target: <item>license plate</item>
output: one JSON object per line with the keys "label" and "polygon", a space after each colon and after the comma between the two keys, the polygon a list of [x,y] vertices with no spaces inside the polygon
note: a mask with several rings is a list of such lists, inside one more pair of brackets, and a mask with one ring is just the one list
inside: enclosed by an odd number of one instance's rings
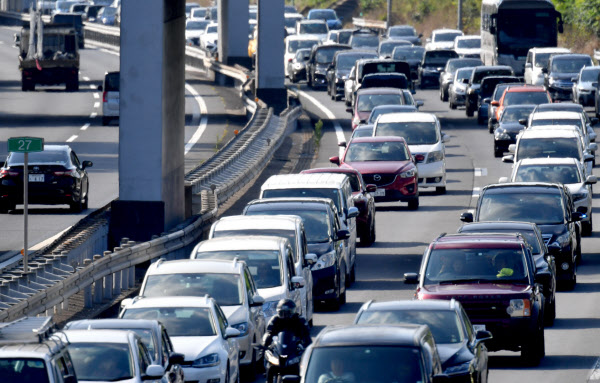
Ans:
{"label": "license plate", "polygon": [[29,182],[44,182],[44,174],[29,174]]}
{"label": "license plate", "polygon": [[385,189],[379,189],[379,188],[375,191],[374,196],[378,197],[379,195],[380,197],[385,196]]}
{"label": "license plate", "polygon": [[474,323],[473,328],[475,332],[480,331],[486,331],[486,326],[484,325],[475,325]]}

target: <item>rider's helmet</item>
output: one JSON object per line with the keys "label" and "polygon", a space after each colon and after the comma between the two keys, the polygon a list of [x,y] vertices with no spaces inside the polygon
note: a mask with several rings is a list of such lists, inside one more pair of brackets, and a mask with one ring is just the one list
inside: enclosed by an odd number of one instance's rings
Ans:
{"label": "rider's helmet", "polygon": [[281,318],[290,318],[295,314],[296,310],[296,305],[293,300],[289,299],[281,299],[278,303],[276,309],[277,311],[277,315]]}

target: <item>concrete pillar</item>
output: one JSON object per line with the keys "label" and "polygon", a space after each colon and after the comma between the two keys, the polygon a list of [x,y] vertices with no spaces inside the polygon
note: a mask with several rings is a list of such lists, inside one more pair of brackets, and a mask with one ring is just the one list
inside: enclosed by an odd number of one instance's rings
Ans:
{"label": "concrete pillar", "polygon": [[285,28],[284,19],[284,2],[280,0],[259,0],[258,5],[258,38],[256,68],[256,96],[264,101],[270,106],[272,106],[277,114],[287,107],[287,92],[284,86],[284,68],[280,60],[276,59],[284,56],[284,32]]}
{"label": "concrete pillar", "polygon": [[185,105],[185,0],[129,0],[122,3],[121,43],[120,50],[120,120],[119,143],[119,200],[112,203],[109,244],[115,246],[122,237],[126,236],[134,240],[146,241],[153,234],[167,230],[184,220],[184,139]]}
{"label": "concrete pillar", "polygon": [[249,14],[248,0],[219,0],[217,5],[218,9],[218,22],[219,26],[218,49],[218,58],[220,62],[229,65],[239,64],[251,68],[251,60],[248,56]]}

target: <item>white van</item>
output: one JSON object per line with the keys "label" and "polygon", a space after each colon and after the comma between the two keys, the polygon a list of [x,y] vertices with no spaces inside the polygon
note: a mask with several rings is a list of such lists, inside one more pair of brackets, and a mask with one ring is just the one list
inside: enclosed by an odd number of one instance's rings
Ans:
{"label": "white van", "polygon": [[546,67],[551,55],[571,53],[570,49],[564,48],[551,47],[549,48],[531,48],[528,53],[526,58],[524,74],[525,83],[528,84],[543,86],[544,84],[544,74],[541,70]]}
{"label": "white van", "polygon": [[105,75],[103,85],[99,86],[99,90],[103,92],[102,97],[102,125],[108,125],[112,119],[117,120],[119,119],[120,89],[120,72],[107,72]]}

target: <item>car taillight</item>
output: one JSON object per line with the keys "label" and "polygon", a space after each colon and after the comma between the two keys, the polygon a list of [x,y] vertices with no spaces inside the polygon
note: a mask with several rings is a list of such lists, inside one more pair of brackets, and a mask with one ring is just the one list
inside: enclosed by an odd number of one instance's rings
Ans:
{"label": "car taillight", "polygon": [[107,93],[105,90],[103,93],[103,102],[107,102]]}
{"label": "car taillight", "polygon": [[293,58],[289,58],[288,61],[288,62],[292,62],[293,60]]}
{"label": "car taillight", "polygon": [[4,169],[2,170],[0,170],[0,178],[5,177],[12,177],[17,176],[20,174],[17,172]]}
{"label": "car taillight", "polygon": [[55,171],[52,173],[56,176],[77,176],[77,174],[76,170],[69,170],[67,171]]}

